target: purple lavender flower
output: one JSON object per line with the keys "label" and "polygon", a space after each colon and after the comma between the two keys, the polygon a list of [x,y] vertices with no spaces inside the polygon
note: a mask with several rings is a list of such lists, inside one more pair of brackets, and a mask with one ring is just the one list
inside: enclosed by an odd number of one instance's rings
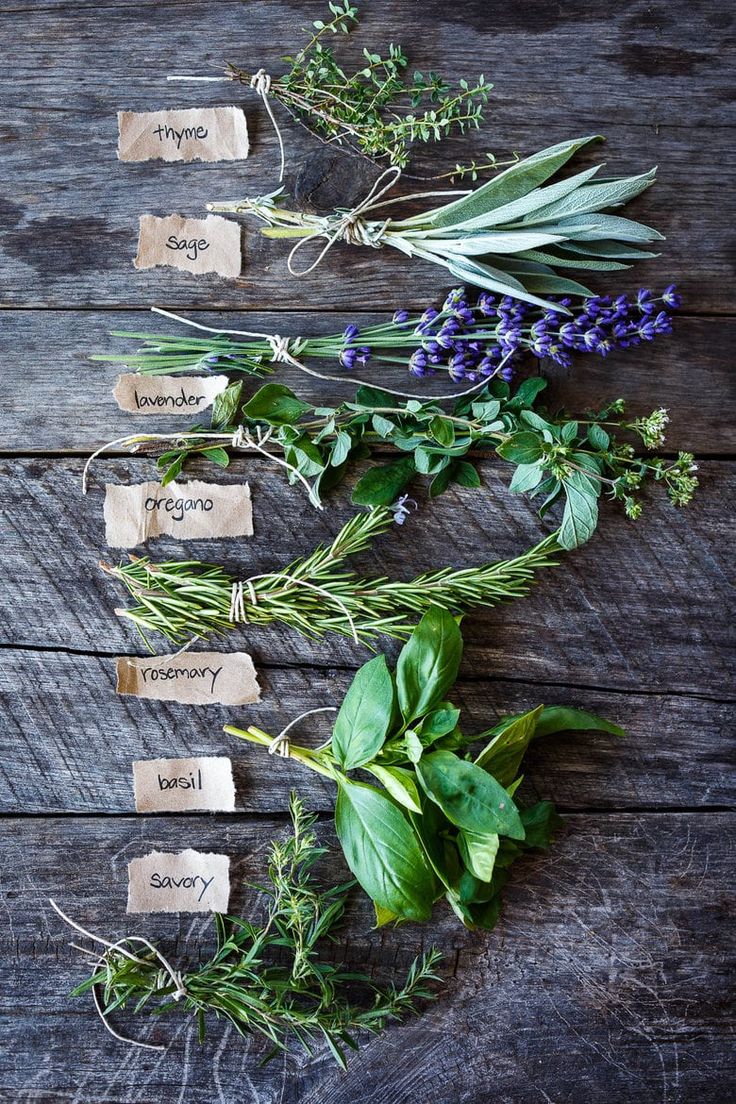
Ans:
{"label": "purple lavender flower", "polygon": [[349,324],[345,329],[343,333],[343,338],[346,344],[349,344],[354,342],[358,336],[360,331],[358,326],[354,324]]}
{"label": "purple lavender flower", "polygon": [[400,309],[395,311],[391,321],[396,325],[403,325],[409,320],[409,312],[404,309]]}

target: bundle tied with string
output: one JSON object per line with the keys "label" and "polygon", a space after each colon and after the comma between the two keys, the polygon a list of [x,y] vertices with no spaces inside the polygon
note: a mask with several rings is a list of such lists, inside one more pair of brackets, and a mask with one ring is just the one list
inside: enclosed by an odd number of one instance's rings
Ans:
{"label": "bundle tied with string", "polygon": [[[539,570],[557,564],[558,534],[553,534],[518,557],[463,569],[439,568],[406,581],[360,576],[345,568],[345,560],[371,546],[375,538],[398,520],[396,508],[377,507],[352,517],[329,545],[319,545],[313,552],[280,570],[238,579],[220,566],[193,561],[153,563],[142,557],[117,566],[101,565],[102,569],[125,586],[136,604],[114,611],[133,623],[148,644],[148,634],[155,631],[179,646],[194,638],[203,639],[235,629],[239,624],[266,625],[278,621],[315,640],[330,632],[350,638],[353,642],[371,645],[380,634],[405,640],[424,611],[436,604],[457,616],[475,606],[490,606],[525,595]],[[406,502],[401,503],[400,516],[405,517]]]}

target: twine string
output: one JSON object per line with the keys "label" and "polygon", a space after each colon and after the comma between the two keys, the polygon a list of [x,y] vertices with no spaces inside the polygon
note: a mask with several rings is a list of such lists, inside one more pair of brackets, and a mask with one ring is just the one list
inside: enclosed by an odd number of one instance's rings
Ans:
{"label": "twine string", "polygon": [[[48,900],[54,910],[67,925],[92,941],[102,945],[107,949],[96,957],[96,970],[104,966],[110,953],[118,953],[137,964],[147,967],[152,964],[132,953],[125,944],[138,943],[144,946],[153,954],[161,969],[169,978],[174,987],[173,1000],[178,1001],[189,996],[181,974],[175,969],[161,951],[143,936],[129,936],[113,942],[91,932],[69,917],[56,903],[52,898]],[[106,1030],[118,1040],[137,1047],[159,1051],[165,1051],[165,1046],[143,1042],[121,1035],[111,1025],[100,1002],[96,985],[92,990],[96,1010]],[[90,954],[94,956],[94,952],[84,952]]]}
{"label": "twine string", "polygon": [[297,585],[311,590],[337,605],[350,626],[351,634],[356,645],[361,644],[353,616],[345,603],[341,598],[322,587],[299,578],[294,577],[282,572],[273,572],[254,575],[245,580],[237,581],[232,584],[229,612],[229,620],[234,623],[246,621],[244,589],[248,589],[248,601],[254,607],[258,606],[258,595],[252,583],[260,579],[282,579],[286,581],[285,591]]}
{"label": "twine string", "polygon": [[269,755],[276,755],[282,758],[287,758],[290,754],[290,744],[288,738],[288,732],[301,721],[305,718],[312,715],[328,712],[337,712],[337,707],[321,707],[308,710],[302,713],[286,725],[281,731],[270,743],[267,750]]}
{"label": "twine string", "polygon": [[[270,75],[261,67],[250,79],[249,87],[261,96],[265,108],[269,116],[279,144],[280,156],[280,165],[279,182],[283,181],[285,166],[285,154],[282,134],[270,103],[270,95],[272,80]],[[167,80],[177,82],[214,82],[231,81],[236,78],[230,76],[167,75]]]}
{"label": "twine string", "polygon": [[283,182],[285,167],[285,155],[282,135],[270,102],[271,78],[261,67],[251,78],[250,86],[262,99],[265,108],[269,116],[278,140],[280,152],[280,165],[279,182]]}
{"label": "twine string", "polygon": [[[301,277],[307,275],[317,268],[335,243],[339,240],[343,240],[350,244],[367,245],[373,248],[380,247],[390,220],[379,223],[367,223],[364,217],[374,208],[378,206],[381,199],[397,182],[401,174],[401,169],[397,166],[391,166],[380,174],[364,198],[341,217],[329,216],[318,221],[318,225],[314,232],[299,239],[290,251],[287,261],[288,269],[292,276]],[[293,262],[298,251],[307,243],[325,237],[326,243],[313,262],[304,269],[296,269]]]}

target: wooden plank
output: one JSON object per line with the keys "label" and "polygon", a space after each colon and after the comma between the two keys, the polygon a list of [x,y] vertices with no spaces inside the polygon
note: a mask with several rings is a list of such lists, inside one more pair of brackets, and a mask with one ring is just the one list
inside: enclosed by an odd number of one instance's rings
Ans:
{"label": "wooden plank", "polygon": [[[704,463],[699,497],[686,511],[675,511],[659,492],[641,522],[631,524],[609,503],[595,539],[546,574],[524,602],[471,615],[464,624],[467,671],[548,683],[623,689],[627,691],[690,692],[720,699],[728,696],[731,639],[728,525],[720,504],[733,498],[734,469],[729,463]],[[137,635],[112,614],[123,598],[120,587],[97,570],[98,559],[112,556],[104,544],[102,481],[134,482],[154,476],[153,462],[140,458],[98,462],[88,499],[80,497],[81,460],[32,458],[0,461],[0,483],[5,514],[6,563],[0,585],[5,616],[1,631],[2,644],[107,653],[144,650]],[[520,554],[554,524],[550,517],[541,525],[530,502],[508,494],[508,468],[483,461],[482,474],[488,493],[454,489],[428,506],[419,491],[420,511],[405,528],[386,534],[355,565],[367,574],[404,578],[446,563],[461,567]],[[247,542],[205,541],[180,544],[166,537],[150,545],[154,558],[196,558],[222,563],[248,575],[275,569],[331,537],[354,512],[343,488],[323,513],[313,512],[297,489],[288,487],[266,461],[240,459],[226,472],[194,466],[191,473],[230,481],[248,479],[253,489],[256,536]],[[235,642],[252,650],[257,663],[273,665],[354,665],[368,656],[346,640],[329,638],[317,645],[276,625],[234,633],[221,646],[230,649]]]}
{"label": "wooden plank", "polygon": [[[0,451],[87,450],[136,430],[175,431],[190,424],[179,417],[137,418],[119,411],[110,393],[122,366],[88,361],[92,353],[133,354],[138,343],[109,336],[112,330],[176,334],[177,324],[148,312],[46,312],[18,310],[4,315],[4,335],[9,347],[24,349],[24,371],[8,371],[0,375],[0,407],[11,414],[0,427]],[[581,412],[619,396],[627,398],[629,414],[636,417],[661,404],[669,410],[668,446],[707,455],[736,451],[736,421],[725,413],[731,391],[731,353],[736,337],[736,320],[683,317],[676,318],[674,335],[637,349],[626,350],[603,359],[596,355],[578,356],[572,371],[561,371],[546,363],[542,370],[553,380],[547,396],[550,408]],[[297,336],[340,333],[357,315],[305,313],[212,314],[196,312],[190,316],[207,325]],[[429,396],[462,390],[446,379],[421,382],[410,377],[405,369],[378,363],[370,364],[357,375],[385,386]],[[306,397],[323,403],[342,402],[354,392],[352,386],[319,381],[281,364],[277,378]],[[363,326],[385,321],[386,313],[358,317]],[[345,374],[338,364],[310,364],[329,374]],[[529,356],[520,366],[520,371],[532,372],[538,364]],[[246,381],[246,389],[255,389],[259,383]]]}
{"label": "wooden plank", "polygon": [[[346,1078],[321,1051],[310,1065],[296,1054],[262,1069],[263,1043],[243,1041],[216,1022],[202,1051],[185,1023],[172,1016],[152,1024],[141,1017],[116,1016],[116,1026],[140,1039],[168,1043],[164,1055],[125,1046],[102,1031],[88,998],[72,1001],[65,994],[84,975],[84,960],[66,945],[67,933],[45,902],[51,895],[86,927],[110,937],[141,932],[159,940],[176,963],[190,961],[211,945],[210,920],[199,917],[125,917],[125,863],[154,846],[172,850],[190,842],[201,848],[222,849],[234,857],[232,910],[252,910],[253,895],[240,882],[262,877],[265,841],[281,828],[272,821],[225,818],[167,819],[12,819],[1,822],[8,923],[2,935],[8,962],[3,1027],[10,1044],[0,1058],[0,1089],[8,1100],[138,1101],[187,1099],[188,1104],[238,1100],[353,1104],[358,1086],[361,1101],[448,1100],[468,1102],[486,1100],[490,1083],[496,1099],[530,1102],[544,1098],[604,1104],[637,1096],[683,1103],[692,1099],[721,1104],[734,1080],[725,988],[733,960],[725,888],[733,858],[723,843],[733,831],[733,815],[732,814],[571,816],[555,851],[521,863],[507,892],[504,917],[492,936],[466,932],[441,908],[432,924],[371,932],[368,904],[356,893],[340,940],[326,951],[385,980],[397,974],[421,947],[433,942],[447,954],[443,972],[448,984],[420,1018],[365,1043]],[[339,877],[332,858],[327,877]]]}
{"label": "wooden plank", "polygon": [[[21,810],[29,814],[66,812],[133,813],[131,760],[186,755],[229,755],[233,759],[239,811],[271,813],[286,810],[290,787],[297,785],[315,809],[331,809],[335,787],[293,763],[283,763],[222,733],[223,724],[255,724],[274,734],[303,710],[340,703],[353,674],[349,670],[271,667],[259,670],[263,702],[243,708],[195,707],[116,696],[113,660],[86,655],[4,649],[0,655],[0,709],[7,719],[0,737],[0,813]],[[452,699],[463,709],[463,729],[470,734],[491,726],[499,716],[531,708],[539,703],[581,706],[624,726],[627,736],[569,734],[538,743],[524,762],[528,795],[553,800],[562,808],[595,809],[710,807],[736,804],[736,789],[728,747],[734,706],[698,698],[652,694],[628,694],[485,679],[459,682]],[[301,725],[297,739],[312,745],[330,732],[330,719],[314,719]]]}
{"label": "wooden plank", "polygon": [[[60,306],[138,304],[156,301],[234,306],[308,306],[374,306],[420,298],[449,284],[438,268],[415,263],[409,283],[403,257],[336,247],[323,269],[300,281],[287,277],[285,245],[263,240],[252,220],[245,230],[245,277],[233,282],[164,270],[132,271],[139,213],[199,213],[206,201],[269,192],[276,183],[277,140],[251,92],[224,84],[166,85],[165,75],[172,72],[218,73],[225,56],[280,72],[279,57],[296,22],[290,5],[276,2],[258,6],[257,32],[237,4],[217,4],[216,18],[203,2],[176,6],[147,4],[136,7],[109,5],[66,10],[61,24],[55,10],[6,12],[3,29],[14,44],[14,74],[3,77],[7,198],[3,250],[6,273],[1,300],[6,305]],[[730,94],[719,63],[728,31],[715,10],[696,11],[682,0],[657,13],[640,0],[614,20],[607,6],[599,1],[542,17],[540,27],[516,5],[509,11],[464,6],[459,22],[433,5],[423,12],[423,35],[411,43],[413,63],[423,69],[441,67],[451,76],[477,73],[480,58],[497,86],[484,130],[417,159],[413,173],[425,177],[491,147],[500,157],[517,148],[526,153],[575,133],[606,132],[611,173],[637,172],[658,161],[661,183],[631,209],[633,214],[660,227],[669,239],[661,259],[641,265],[631,280],[615,280],[615,288],[634,287],[642,281],[663,286],[679,273],[692,310],[726,312],[722,289],[729,281],[729,219],[724,210],[733,192],[734,154],[727,127],[718,129],[730,114]],[[115,161],[116,110],[233,102],[245,104],[254,134],[254,153],[247,165],[120,165]],[[407,11],[398,2],[369,13],[361,43],[381,44],[404,37]],[[316,142],[282,115],[289,147],[289,191],[294,174]],[[404,192],[424,186],[407,178]],[[565,72],[564,99],[560,96],[559,72]],[[691,142],[692,127],[698,127],[698,144]]]}

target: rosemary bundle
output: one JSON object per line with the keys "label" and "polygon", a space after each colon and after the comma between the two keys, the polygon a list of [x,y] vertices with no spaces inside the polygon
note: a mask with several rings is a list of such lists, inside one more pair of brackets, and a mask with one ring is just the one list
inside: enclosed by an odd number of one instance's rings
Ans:
{"label": "rosemary bundle", "polygon": [[[401,46],[391,43],[385,56],[364,47],[360,65],[352,74],[347,72],[328,43],[338,35],[348,35],[358,21],[358,8],[346,0],[333,0],[329,4],[330,20],[314,19],[307,43],[296,54],[284,56],[287,72],[277,77],[266,74],[264,70],[249,71],[229,62],[225,77],[254,89],[263,99],[281,143],[281,137],[268,100],[272,98],[285,107],[291,115],[325,142],[348,145],[371,159],[384,159],[402,168],[408,164],[411,143],[439,142],[454,131],[462,133],[479,126],[490,87],[481,75],[473,85],[463,78],[454,89],[435,72],[424,74],[417,70],[407,79],[407,58]],[[460,176],[495,167],[495,159],[488,154],[485,161],[457,166],[452,175]],[[173,80],[203,80],[220,78],[172,76]]]}
{"label": "rosemary bundle", "polygon": [[[340,210],[325,216],[285,209],[282,189],[265,196],[208,205],[209,211],[251,213],[267,225],[262,232],[266,237],[297,239],[289,257],[289,270],[296,276],[312,271],[339,239],[362,246],[395,248],[406,256],[441,265],[462,282],[547,307],[552,305],[545,295],[592,296],[590,289],[558,270],[609,271],[630,268],[630,262],[657,255],[639,248],[644,244],[663,238],[656,230],[625,218],[602,213],[609,208],[619,208],[650,186],[655,180],[655,168],[638,176],[590,183],[601,167],[597,166],[542,187],[581,148],[600,136],[588,136],[551,146],[515,164],[471,192],[438,207],[404,219],[376,216],[378,211],[403,199],[381,200],[397,180],[400,170],[389,169],[381,175],[365,199],[349,212]],[[295,255],[306,242],[326,239],[320,254],[306,269],[294,270]]]}
{"label": "rosemary bundle", "polygon": [[[97,961],[90,976],[72,991],[73,997],[92,991],[103,1022],[115,1037],[133,1043],[110,1028],[107,1017],[116,1009],[131,1006],[152,1015],[183,1013],[197,1018],[200,1041],[204,1039],[208,1015],[230,1022],[241,1036],[262,1035],[273,1047],[265,1061],[286,1050],[293,1038],[311,1055],[315,1046],[325,1041],[338,1065],[346,1069],[345,1047],[359,1049],[353,1032],[379,1033],[391,1022],[416,1013],[418,999],[431,999],[428,983],[438,979],[435,970],[441,956],[433,949],[413,961],[401,985],[380,989],[367,976],[318,959],[318,942],[329,937],[342,918],[351,883],[325,889],[316,882],[313,866],[327,851],[318,845],[313,829],[315,817],[306,814],[299,798],[293,793],[289,804],[294,833],[286,839],[271,841],[267,885],[257,887],[266,901],[266,916],[263,924],[237,917],[215,915],[217,946],[213,957],[196,968],[178,974],[154,945],[139,937],[126,937],[113,943],[83,930],[52,904],[68,924],[105,948],[102,953],[90,952]],[[361,1003],[353,998],[358,985],[368,991],[368,1000]],[[166,1049],[149,1044],[135,1043],[151,1049]]]}
{"label": "rosemary bundle", "polygon": [[[462,655],[462,638],[455,618],[435,605],[424,616],[399,655],[394,674],[381,654],[360,668],[346,694],[327,743],[314,750],[292,744],[284,731],[275,739],[253,725],[245,730],[227,724],[225,732],[291,758],[337,784],[335,825],[350,870],[374,902],[378,924],[396,920],[429,920],[435,902],[444,896],[465,927],[491,930],[499,918],[501,893],[511,864],[528,850],[547,847],[561,822],[548,800],[524,809],[516,796],[523,757],[532,739],[569,729],[600,730],[622,735],[620,728],[583,711],[563,707],[537,708],[522,715],[504,718],[491,729],[476,736],[466,736],[459,727],[460,710],[446,699],[456,679]],[[475,756],[468,747],[479,740],[488,741]],[[366,773],[370,782],[353,777],[356,769]]]}
{"label": "rosemary bundle", "polygon": [[331,631],[370,645],[379,633],[401,639],[410,635],[416,618],[434,604],[456,615],[474,606],[488,606],[526,595],[537,570],[556,565],[555,554],[560,548],[555,534],[517,558],[462,570],[447,568],[425,573],[407,582],[362,578],[344,568],[343,560],[367,548],[375,537],[391,525],[394,515],[390,509],[378,508],[353,516],[328,547],[321,546],[284,569],[239,580],[220,567],[195,561],[154,563],[143,557],[118,566],[100,565],[105,572],[123,583],[137,604],[114,612],[132,621],[146,641],[148,632],[157,632],[180,646],[193,638],[205,638],[234,629],[238,623],[265,624],[278,621],[309,637],[318,638]]}

